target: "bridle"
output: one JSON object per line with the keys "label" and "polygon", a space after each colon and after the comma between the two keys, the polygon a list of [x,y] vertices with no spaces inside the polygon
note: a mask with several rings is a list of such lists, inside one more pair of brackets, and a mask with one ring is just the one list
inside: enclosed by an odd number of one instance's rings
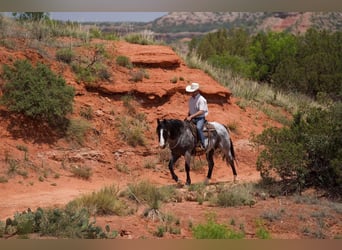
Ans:
{"label": "bridle", "polygon": [[[167,129],[163,128],[162,128],[164,131],[165,132],[168,134],[168,138],[166,141],[164,137],[165,143],[165,145],[169,144],[169,146],[170,150],[171,150],[177,147],[180,142],[180,138],[178,138],[177,142],[173,145],[170,144],[169,139],[169,131]],[[163,136],[163,134],[160,135]]]}

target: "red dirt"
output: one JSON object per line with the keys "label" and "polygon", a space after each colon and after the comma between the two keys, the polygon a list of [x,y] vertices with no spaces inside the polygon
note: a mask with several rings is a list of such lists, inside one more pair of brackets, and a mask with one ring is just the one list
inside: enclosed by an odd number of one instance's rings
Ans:
{"label": "red dirt", "polygon": [[[129,183],[146,180],[158,185],[174,185],[166,165],[159,164],[153,169],[144,168],[144,161],[158,158],[157,138],[155,131],[157,118],[175,118],[184,119],[187,111],[187,96],[184,91],[186,85],[192,82],[199,82],[204,96],[208,99],[210,113],[208,117],[208,121],[217,121],[224,124],[236,124],[237,130],[231,133],[239,163],[237,171],[239,183],[258,181],[260,177],[256,169],[257,151],[251,146],[250,135],[261,133],[267,126],[280,126],[260,111],[249,108],[243,110],[236,104],[237,100],[229,91],[201,70],[188,68],[182,60],[168,46],[150,46],[134,45],[123,42],[112,42],[97,40],[92,43],[102,43],[112,58],[106,62],[113,77],[107,82],[98,82],[94,88],[87,90],[84,83],[77,83],[74,75],[68,66],[54,60],[55,48],[44,48],[47,55],[43,56],[34,50],[25,48],[21,41],[16,41],[21,50],[12,50],[0,46],[0,64],[12,64],[15,59],[27,58],[34,62],[40,61],[49,64],[54,71],[63,75],[67,83],[75,87],[77,92],[75,97],[73,118],[78,117],[82,107],[91,107],[95,116],[90,120],[93,130],[87,134],[84,145],[80,147],[60,137],[43,125],[33,123],[19,116],[11,114],[4,107],[0,107],[0,175],[7,178],[8,182],[0,183],[0,221],[13,216],[15,212],[29,208],[62,206],[80,195],[92,192],[114,183],[122,189]],[[166,234],[163,238],[193,238],[188,224],[204,222],[209,211],[215,213],[219,222],[230,225],[233,219],[237,229],[243,224],[248,238],[256,238],[256,221],[264,212],[284,210],[281,219],[264,223],[273,238],[315,238],[312,233],[302,233],[305,227],[316,232],[317,224],[311,213],[322,211],[335,215],[324,217],[325,226],[323,229],[325,237],[330,238],[341,234],[341,215],[324,203],[311,205],[297,204],[292,198],[256,198],[256,204],[250,207],[220,208],[192,201],[173,202],[162,205],[160,210],[165,213],[169,213],[180,219],[181,234]],[[142,216],[145,206],[139,205],[135,214],[130,216],[107,216],[97,217],[97,223],[102,226],[107,224],[120,232],[119,238],[157,238],[154,234],[161,222],[148,219]],[[149,129],[145,132],[146,146],[131,147],[123,141],[118,131],[117,118],[128,113],[120,97],[127,94],[132,94],[137,112],[145,114]],[[126,55],[135,63],[145,68],[150,76],[136,83],[130,81],[130,70],[116,65],[115,60],[116,55]],[[233,178],[231,171],[219,157],[216,157],[212,183],[230,183]],[[71,166],[90,166],[93,174],[89,180],[84,180],[74,177],[70,171]],[[20,164],[24,164],[28,176],[9,175],[9,158]],[[204,181],[207,169],[191,172],[192,182],[197,183]],[[175,171],[184,182],[183,159]],[[125,173],[117,170],[118,163],[124,164],[129,168]],[[91,50],[80,47],[76,50],[83,55],[91,54]],[[27,147],[27,160],[24,160],[24,152],[17,149],[21,144]],[[69,45],[69,37],[59,41]],[[298,216],[306,217],[298,224]],[[175,77],[179,78],[175,84],[171,80]],[[139,71],[136,66],[133,71]]]}

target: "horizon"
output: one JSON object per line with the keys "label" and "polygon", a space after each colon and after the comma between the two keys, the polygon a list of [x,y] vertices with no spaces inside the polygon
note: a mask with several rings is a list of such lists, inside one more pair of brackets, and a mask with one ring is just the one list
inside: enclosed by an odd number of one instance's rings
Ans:
{"label": "horizon", "polygon": [[162,16],[167,14],[169,12],[48,12],[51,19],[63,21],[89,22],[149,22],[154,20]]}

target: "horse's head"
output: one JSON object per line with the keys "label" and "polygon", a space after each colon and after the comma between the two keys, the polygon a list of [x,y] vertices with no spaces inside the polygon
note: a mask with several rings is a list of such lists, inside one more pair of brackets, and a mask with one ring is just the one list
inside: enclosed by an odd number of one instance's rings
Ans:
{"label": "horse's head", "polygon": [[169,136],[169,134],[168,130],[166,126],[166,121],[165,119],[161,121],[162,120],[157,119],[157,126],[156,131],[158,135],[159,146],[162,148],[165,148],[167,144],[167,140]]}

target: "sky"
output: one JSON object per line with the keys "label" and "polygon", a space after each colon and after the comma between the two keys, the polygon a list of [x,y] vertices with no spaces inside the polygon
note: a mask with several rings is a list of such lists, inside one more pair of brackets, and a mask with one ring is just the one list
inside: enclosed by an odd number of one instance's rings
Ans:
{"label": "sky", "polygon": [[85,22],[89,21],[94,22],[147,22],[152,21],[162,16],[167,14],[169,12],[49,12],[51,20],[52,19],[66,21],[70,21]]}

